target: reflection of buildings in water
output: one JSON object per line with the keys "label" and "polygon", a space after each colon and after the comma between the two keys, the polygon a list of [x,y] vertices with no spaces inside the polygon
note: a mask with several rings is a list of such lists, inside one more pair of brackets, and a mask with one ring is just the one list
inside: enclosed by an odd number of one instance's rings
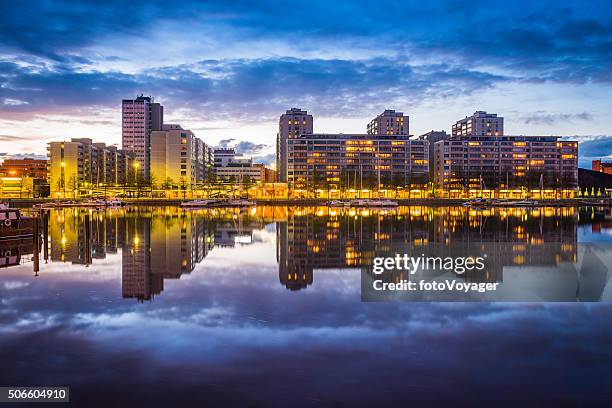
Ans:
{"label": "reflection of buildings in water", "polygon": [[589,207],[581,210],[580,216],[581,221],[584,220],[590,224],[591,228],[591,232],[595,234],[612,234],[612,208],[605,208]]}
{"label": "reflection of buildings in water", "polygon": [[[382,210],[330,209],[326,207],[290,209],[287,222],[277,222],[277,258],[279,265],[279,281],[289,289],[296,290],[304,288],[313,282],[313,269],[356,267],[371,267],[374,256],[386,256],[398,254],[437,256],[459,256],[487,254],[487,268],[482,272],[463,275],[468,281],[502,281],[503,266],[518,265],[556,265],[563,261],[576,262],[577,222],[576,210],[569,208],[551,209],[496,209],[477,211],[463,207],[453,208],[401,207],[394,210]],[[398,275],[392,278],[406,278]]]}
{"label": "reflection of buildings in water", "polygon": [[144,300],[149,300],[155,295],[163,292],[163,275],[158,273],[153,273],[151,266],[151,218],[125,218],[122,225],[125,229],[125,241],[122,250],[122,296],[125,298],[136,298],[141,301]]}
{"label": "reflection of buildings in water", "polygon": [[199,262],[203,260],[214,244],[212,224],[205,219],[186,212],[157,212],[139,209],[96,212],[80,209],[63,209],[51,212],[52,218],[48,226],[52,261],[57,261],[88,265],[95,259],[104,259],[107,253],[117,253],[117,249],[121,247],[122,275],[122,293],[124,297],[131,297],[147,301],[164,290],[163,279],[178,279],[182,274],[191,272]]}
{"label": "reflection of buildings in water", "polygon": [[436,255],[453,257],[470,255],[477,256],[487,254],[486,268],[481,272],[474,271],[465,274],[466,280],[481,282],[499,282],[503,280],[503,268],[507,266],[540,265],[557,265],[562,262],[575,262],[577,247],[577,211],[573,208],[540,208],[530,209],[518,208],[477,210],[467,209],[440,208],[433,218],[435,227],[432,242],[436,244]]}
{"label": "reflection of buildings in water", "polygon": [[251,244],[253,241],[253,232],[252,228],[245,228],[227,223],[219,223],[215,229],[214,240],[215,245],[221,247],[233,247],[237,244]]}
{"label": "reflection of buildings in water", "polygon": [[100,213],[68,208],[51,212],[48,228],[48,234],[50,239],[51,261],[70,262],[74,264],[80,264],[87,265],[91,264],[93,259],[104,259],[107,253],[116,253],[118,246],[123,240],[124,231],[119,227],[122,218],[111,212],[104,215]]}
{"label": "reflection of buildings in water", "polygon": [[182,274],[191,272],[195,267],[208,253],[212,248],[213,243],[212,234],[205,220],[184,213],[147,218],[140,218],[133,220],[140,225],[144,242],[140,240],[138,232],[134,237],[132,246],[128,239],[129,251],[123,250],[123,297],[134,297],[140,300],[148,300],[163,290],[163,279],[179,279]]}
{"label": "reflection of buildings in water", "polygon": [[151,252],[152,269],[167,278],[172,279],[179,278],[182,274],[191,272],[199,262],[201,262],[212,248],[213,244],[212,234],[209,230],[207,223],[203,220],[184,213],[180,215],[152,218]]}
{"label": "reflection of buildings in water", "polygon": [[405,221],[411,216],[405,209],[391,210],[354,210],[319,208],[312,207],[289,211],[287,222],[277,222],[277,258],[279,265],[279,281],[289,289],[298,290],[306,287],[313,282],[313,269],[319,269],[369,266],[376,254],[391,252],[395,243],[426,242],[430,227],[427,217],[423,214],[415,215],[410,223]]}

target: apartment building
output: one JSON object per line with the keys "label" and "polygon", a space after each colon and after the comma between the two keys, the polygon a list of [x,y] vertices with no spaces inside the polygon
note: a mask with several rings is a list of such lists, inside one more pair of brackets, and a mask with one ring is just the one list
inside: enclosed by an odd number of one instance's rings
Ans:
{"label": "apartment building", "polygon": [[372,120],[367,126],[367,133],[377,135],[409,135],[409,117],[404,115],[402,112],[397,112],[394,110],[385,110],[385,111]]}
{"label": "apartment building", "polygon": [[196,137],[192,131],[183,128],[177,124],[165,124],[162,131],[151,131],[150,156],[150,174],[156,184],[168,183],[189,187],[194,187],[198,184],[203,183],[213,165],[213,158],[212,149],[200,139]]}
{"label": "apartment building", "polygon": [[49,184],[52,195],[62,196],[68,194],[73,197],[79,196],[79,190],[93,187],[121,185],[135,180],[135,158],[134,154],[103,143],[94,143],[90,138],[74,138],[69,141],[48,142],[48,158]]}
{"label": "apartment building", "polygon": [[247,176],[251,181],[258,182],[265,182],[266,178],[266,170],[264,164],[253,163],[252,158],[235,152],[234,148],[216,148],[214,152],[215,167],[214,168],[217,178],[224,180],[233,180],[239,182],[243,181]]}
{"label": "apartment building", "polygon": [[505,136],[497,137],[481,136],[479,137],[454,137],[436,142],[434,149],[434,162],[435,182],[438,187],[446,190],[457,189],[513,189],[522,188],[535,189],[539,188],[552,189],[577,189],[577,175],[578,143],[574,141],[566,141],[554,136]]}
{"label": "apartment building", "polygon": [[296,108],[292,108],[280,117],[279,124],[279,130],[277,134],[276,159],[276,163],[277,177],[278,181],[283,183],[288,181],[287,174],[288,165],[287,142],[289,139],[297,137],[303,134],[313,134],[313,116],[306,111]]}
{"label": "apartment building", "polygon": [[419,140],[428,140],[428,152],[429,174],[429,179],[434,180],[435,176],[434,169],[435,153],[434,149],[435,143],[439,141],[448,139],[451,136],[444,131],[435,131],[433,130],[424,134],[423,134],[418,137]]}
{"label": "apartment building", "polygon": [[369,189],[383,187],[422,185],[428,181],[428,140],[410,140],[408,135],[343,134],[304,134],[288,139],[288,181],[291,189],[330,188]]}
{"label": "apartment building", "polygon": [[484,111],[476,111],[474,114],[458,121],[452,126],[452,137],[459,137],[484,136],[501,136],[505,133],[503,127],[504,119],[496,114],[490,114]]}
{"label": "apartment building", "polygon": [[135,157],[139,164],[138,169],[141,176],[148,180],[150,172],[150,142],[151,132],[162,130],[163,122],[163,106],[155,102],[153,97],[141,95],[134,99],[126,99],[122,100],[122,145],[123,149],[134,153]]}

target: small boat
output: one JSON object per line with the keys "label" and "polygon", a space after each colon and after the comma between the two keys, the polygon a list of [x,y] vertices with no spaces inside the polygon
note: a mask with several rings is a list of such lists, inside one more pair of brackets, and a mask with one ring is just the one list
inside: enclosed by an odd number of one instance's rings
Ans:
{"label": "small boat", "polygon": [[22,216],[19,209],[11,208],[2,208],[0,211],[0,239],[9,239],[33,236],[34,234],[34,224],[35,218]]}
{"label": "small boat", "polygon": [[492,205],[496,206],[509,207],[529,207],[538,206],[538,201],[526,199],[526,200],[504,201],[497,201],[492,204]]}
{"label": "small boat", "polygon": [[181,207],[190,208],[210,207],[211,206],[212,206],[219,201],[218,200],[212,199],[209,199],[205,200],[197,200],[185,201],[181,203]]}
{"label": "small boat", "polygon": [[399,204],[395,201],[391,200],[365,199],[350,200],[350,206],[357,207],[383,207],[381,208],[397,207]]}
{"label": "small boat", "polygon": [[472,207],[489,206],[496,205],[497,201],[491,199],[483,198],[475,198],[477,199],[472,199],[467,201],[463,203],[463,206]]}
{"label": "small boat", "polygon": [[121,207],[125,205],[125,202],[122,201],[118,199],[114,199],[110,200],[106,200],[105,203],[106,207],[111,207],[115,208],[117,207]]}
{"label": "small boat", "polygon": [[326,205],[330,207],[347,207],[351,204],[350,203],[349,201],[337,200],[331,200],[327,202]]}

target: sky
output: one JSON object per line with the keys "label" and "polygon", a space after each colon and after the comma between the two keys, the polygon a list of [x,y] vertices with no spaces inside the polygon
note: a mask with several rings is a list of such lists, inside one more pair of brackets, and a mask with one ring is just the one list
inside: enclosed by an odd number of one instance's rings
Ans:
{"label": "sky", "polygon": [[396,109],[410,116],[410,132],[416,136],[432,129],[449,131],[453,122],[482,109],[505,117],[505,134],[558,135],[581,140],[580,165],[589,168],[591,158],[612,156],[612,9],[607,1],[431,1],[425,2],[335,1],[286,2],[268,0],[191,2],[143,1],[84,1],[75,2],[61,1],[1,2],[0,49],[0,156],[45,154],[47,141],[83,137],[121,145],[120,99],[150,94],[165,107],[165,122],[182,124],[211,145],[231,145],[266,162],[272,161],[279,114],[295,106],[313,113],[315,132],[365,132],[367,122],[385,109]]}

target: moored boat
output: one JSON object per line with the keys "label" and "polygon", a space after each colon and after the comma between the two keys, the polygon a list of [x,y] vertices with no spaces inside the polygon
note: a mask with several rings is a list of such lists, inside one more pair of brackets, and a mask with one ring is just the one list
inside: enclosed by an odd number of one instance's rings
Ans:
{"label": "moored boat", "polygon": [[185,201],[181,203],[181,207],[190,208],[196,208],[213,206],[214,204],[218,202],[218,200],[212,199],[207,199],[203,200],[197,200]]}
{"label": "moored boat", "polygon": [[326,205],[330,207],[345,207],[350,205],[350,203],[349,201],[337,200],[331,200],[327,202]]}
{"label": "moored boat", "polygon": [[356,199],[350,201],[350,206],[357,207],[384,207],[382,208],[396,207],[399,205],[397,201],[382,199]]}
{"label": "moored boat", "polygon": [[30,217],[22,216],[19,209],[11,208],[2,208],[0,211],[0,239],[8,239],[32,236],[34,235],[34,227],[35,217]]}

